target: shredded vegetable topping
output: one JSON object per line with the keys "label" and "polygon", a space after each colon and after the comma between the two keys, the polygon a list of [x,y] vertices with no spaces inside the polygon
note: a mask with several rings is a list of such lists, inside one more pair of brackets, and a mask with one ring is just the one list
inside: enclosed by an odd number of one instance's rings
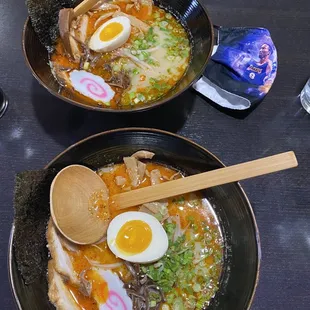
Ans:
{"label": "shredded vegetable topping", "polygon": [[[214,295],[217,289],[219,272],[222,262],[222,251],[221,247],[214,246],[214,242],[220,242],[220,236],[215,231],[211,232],[209,227],[205,226],[201,232],[193,217],[189,216],[187,219],[190,223],[190,227],[174,240],[178,225],[174,222],[163,224],[169,238],[169,249],[165,256],[157,262],[146,266],[142,266],[142,271],[160,287],[166,295],[166,303],[174,309],[202,309]],[[207,263],[212,260],[212,264]]]}
{"label": "shredded vegetable topping", "polygon": [[[115,293],[121,293],[123,300],[127,300],[131,306],[126,309],[141,310],[177,310],[206,309],[210,303],[218,288],[223,262],[223,242],[219,224],[211,206],[199,193],[190,193],[184,195],[147,203],[130,209],[146,213],[155,217],[161,230],[163,226],[168,238],[168,249],[166,253],[158,260],[151,263],[145,263],[153,260],[147,259],[131,263],[118,257],[110,250],[107,236],[95,244],[87,245],[74,245],[58,235],[51,221],[47,234],[52,260],[49,266],[49,275],[60,274],[66,278],[60,278],[58,284],[70,291],[69,298],[74,297],[73,303],[86,310],[98,310],[108,299],[108,295],[103,298],[98,292],[108,292],[106,282],[110,291],[114,291],[113,286],[117,288]],[[150,161],[155,154],[148,151],[139,151],[130,156],[124,157],[121,164],[111,164],[98,170],[98,174],[106,185],[106,198],[122,192],[153,185],[183,177],[182,174],[172,169]],[[146,236],[145,232],[140,233],[140,220],[130,220],[116,232],[127,247],[129,235],[127,228],[131,229],[133,236],[139,236],[140,247],[142,234]],[[58,309],[62,309],[59,305],[58,291],[53,289],[55,280],[49,282],[49,297]],[[154,253],[158,252],[163,239],[159,238],[153,246],[148,248]],[[126,211],[110,208],[111,219]],[[145,248],[133,248],[142,255]],[[95,206],[99,209],[103,206],[99,203]],[[153,236],[153,228],[149,227],[151,235]]]}
{"label": "shredded vegetable topping", "polygon": [[[75,90],[75,84],[68,80],[68,74],[75,69],[85,70],[103,79],[109,85],[115,93],[114,97],[103,104],[111,108],[117,109],[141,105],[159,99],[175,86],[185,73],[190,61],[190,44],[187,32],[179,21],[172,14],[153,4],[152,0],[109,0],[99,2],[91,11],[73,20],[71,24],[69,42],[58,41],[55,52],[50,56],[52,71],[59,83],[66,89]],[[99,52],[107,46],[118,39],[105,40],[105,46],[101,47],[102,41],[100,37],[93,39],[95,33],[104,23],[108,23],[110,19],[120,17],[129,19],[131,27],[129,38],[124,42],[112,49],[108,48],[109,52]],[[83,99],[88,99],[90,104],[102,104],[98,97],[90,97],[87,93],[79,92]],[[123,79],[116,78],[117,72],[121,72],[123,77],[126,77],[126,83],[122,83]],[[65,45],[70,47],[71,57],[67,55]],[[119,36],[127,31],[123,25],[123,31],[119,32]],[[112,27],[116,23],[111,23]]]}

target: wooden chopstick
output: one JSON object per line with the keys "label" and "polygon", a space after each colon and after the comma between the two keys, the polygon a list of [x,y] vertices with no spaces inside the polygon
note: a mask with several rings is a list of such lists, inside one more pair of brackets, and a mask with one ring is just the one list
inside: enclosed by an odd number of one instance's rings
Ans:
{"label": "wooden chopstick", "polygon": [[218,169],[211,171],[190,176],[167,182],[115,195],[111,198],[117,209],[123,209],[149,202],[155,201],[170,197],[179,195],[212,187],[242,180],[275,172],[295,167],[298,165],[297,160],[293,151],[263,158],[235,165]]}

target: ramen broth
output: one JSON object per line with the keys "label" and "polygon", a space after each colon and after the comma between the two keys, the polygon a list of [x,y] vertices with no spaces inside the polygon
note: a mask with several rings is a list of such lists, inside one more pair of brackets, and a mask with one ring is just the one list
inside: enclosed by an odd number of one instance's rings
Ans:
{"label": "ramen broth", "polygon": [[[75,60],[65,52],[63,41],[59,38],[54,52],[50,57],[50,64],[54,75],[61,85],[63,94],[70,97],[74,91],[74,96],[82,99],[92,105],[97,105],[114,109],[122,109],[145,104],[159,99],[175,86],[185,73],[190,59],[190,44],[186,30],[176,18],[169,12],[152,4],[150,15],[149,7],[142,2],[138,7],[129,1],[109,1],[113,6],[109,9],[97,9],[86,13],[87,17],[78,17],[71,27],[75,28],[75,35],[71,36],[71,41],[82,55],[77,55]],[[123,45],[109,52],[94,52],[87,46],[90,39],[99,27],[116,16],[122,16],[123,13],[131,19],[131,29],[129,38]],[[88,95],[82,94],[70,77],[70,73],[74,70],[91,73],[103,79],[110,87],[110,93],[109,100],[101,100],[99,95],[103,92],[104,85],[87,75],[88,84],[83,86],[88,88]],[[79,33],[80,27],[87,30],[82,41],[76,38]],[[87,25],[81,26],[86,19]],[[132,22],[132,17],[139,19]]]}
{"label": "ramen broth", "polygon": [[[223,241],[218,221],[212,208],[206,199],[202,197],[200,193],[191,193],[175,197],[159,202],[160,208],[153,214],[162,224],[169,238],[169,245],[167,253],[159,261],[141,266],[140,272],[148,277],[164,293],[165,301],[160,303],[159,309],[202,309],[208,305],[217,291],[223,263]],[[78,251],[66,250],[71,259],[75,274],[79,275],[93,266],[107,268],[115,273],[125,284],[131,283],[133,277],[127,264],[111,252],[105,239],[97,244],[83,246],[77,245]],[[133,189],[132,182],[125,164],[117,164],[100,169],[98,173],[107,186],[110,196]],[[150,186],[155,183],[160,183],[183,177],[181,173],[160,164],[148,161],[146,165],[146,169],[143,178],[135,188]],[[91,297],[87,297],[73,284],[68,281],[67,286],[81,310],[98,309],[98,305]],[[129,211],[146,211],[140,206],[129,209],[116,211],[111,210],[111,218],[121,213]],[[101,205],[99,200],[95,208],[100,217]],[[96,280],[92,281],[94,287]]]}

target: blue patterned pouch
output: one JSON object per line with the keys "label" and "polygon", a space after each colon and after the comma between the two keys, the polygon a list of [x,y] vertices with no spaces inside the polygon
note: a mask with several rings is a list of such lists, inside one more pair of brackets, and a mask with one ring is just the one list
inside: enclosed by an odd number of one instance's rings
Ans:
{"label": "blue patterned pouch", "polygon": [[256,103],[262,100],[264,96],[268,93],[275,79],[277,70],[277,52],[268,30],[263,28],[232,28],[218,27],[218,44],[214,48],[212,57],[207,66],[203,77],[193,86],[196,90],[214,102],[223,107],[238,110],[244,110],[249,108]]}

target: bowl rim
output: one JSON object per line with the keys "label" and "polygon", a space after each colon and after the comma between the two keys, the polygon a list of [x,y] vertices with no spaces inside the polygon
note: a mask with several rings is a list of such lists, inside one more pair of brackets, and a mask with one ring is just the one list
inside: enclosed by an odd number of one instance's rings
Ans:
{"label": "bowl rim", "polygon": [[174,94],[168,99],[161,99],[155,102],[148,105],[139,107],[134,109],[123,110],[119,110],[108,108],[103,108],[96,106],[88,105],[66,97],[52,90],[41,80],[32,67],[28,59],[26,51],[25,42],[25,36],[27,27],[30,22],[31,25],[30,17],[28,16],[24,24],[22,35],[22,48],[25,61],[33,76],[39,83],[42,86],[51,94],[57,98],[61,100],[79,107],[89,110],[102,112],[123,114],[124,113],[134,113],[146,111],[160,106],[176,98],[184,92],[188,90],[203,74],[210,58],[213,50],[214,42],[214,31],[213,24],[211,20],[208,12],[205,5],[203,4],[201,0],[196,0],[202,8],[208,20],[210,26],[211,42],[210,50],[206,56],[205,60],[203,65],[192,81],[185,87],[181,90]]}
{"label": "bowl rim", "polygon": [[[56,162],[59,158],[72,149],[84,143],[97,137],[119,132],[128,132],[132,131],[134,132],[138,131],[141,132],[158,133],[162,135],[166,135],[174,137],[183,140],[188,143],[194,146],[215,159],[216,161],[224,167],[226,166],[219,158],[209,151],[204,147],[193,141],[183,136],[173,133],[159,129],[152,128],[136,127],[132,127],[128,128],[124,128],[114,129],[98,133],[87,137],[73,144],[68,147],[63,151],[54,157],[43,169],[47,169]],[[257,251],[257,259],[256,274],[253,289],[249,301],[248,305],[246,309],[250,310],[252,304],[254,299],[260,276],[261,259],[262,257],[260,236],[258,227],[253,209],[251,204],[244,190],[238,181],[234,183],[239,187],[246,202],[253,224],[255,232],[256,243]],[[10,287],[15,300],[17,306],[19,310],[23,310],[21,306],[15,289],[12,271],[13,242],[15,226],[14,219],[13,221],[9,239],[8,248],[7,265],[8,263],[8,272]]]}

